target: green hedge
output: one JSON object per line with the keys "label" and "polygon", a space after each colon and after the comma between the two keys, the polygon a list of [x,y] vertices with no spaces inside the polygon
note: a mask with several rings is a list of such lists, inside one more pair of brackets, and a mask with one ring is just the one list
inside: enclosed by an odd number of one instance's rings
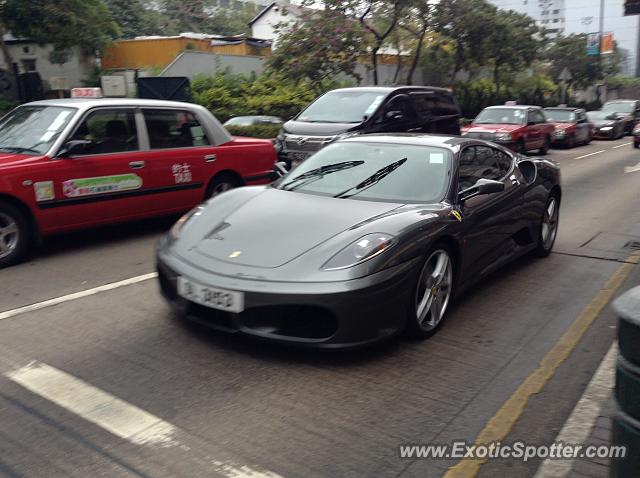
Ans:
{"label": "green hedge", "polygon": [[234,125],[225,127],[231,135],[250,137],[271,139],[276,137],[281,127],[278,125],[263,125],[241,126]]}

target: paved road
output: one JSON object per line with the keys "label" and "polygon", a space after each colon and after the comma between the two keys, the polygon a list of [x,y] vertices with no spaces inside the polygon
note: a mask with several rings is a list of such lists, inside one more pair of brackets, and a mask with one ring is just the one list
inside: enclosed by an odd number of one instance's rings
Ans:
{"label": "paved road", "polygon": [[[371,350],[342,353],[301,352],[216,333],[173,319],[157,293],[155,281],[144,281],[0,320],[0,476],[55,477],[94,476],[359,477],[377,476],[440,477],[455,461],[399,459],[399,444],[445,443],[455,439],[473,440],[508,399],[632,252],[626,245],[640,238],[640,172],[624,172],[640,162],[640,154],[625,140],[595,143],[571,150],[554,150],[548,155],[562,166],[564,190],[560,230],[555,253],[545,260],[525,259],[485,281],[456,305],[440,333],[424,343],[411,343],[401,340]],[[153,244],[172,220],[156,220],[136,226],[121,226],[62,236],[48,241],[41,255],[24,264],[0,271],[0,310],[6,311],[153,271]],[[611,318],[599,317],[574,354],[557,373],[566,375],[563,383],[552,380],[544,402],[532,402],[509,436],[510,440],[534,437],[540,444],[553,439],[614,336]],[[504,461],[485,464],[480,476],[532,476],[535,464],[525,466]]]}

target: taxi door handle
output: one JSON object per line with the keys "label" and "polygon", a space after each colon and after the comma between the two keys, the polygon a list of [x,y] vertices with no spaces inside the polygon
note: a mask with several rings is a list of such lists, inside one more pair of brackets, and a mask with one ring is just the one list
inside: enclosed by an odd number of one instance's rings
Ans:
{"label": "taxi door handle", "polygon": [[141,169],[145,167],[145,162],[143,161],[133,161],[129,163],[129,167],[132,169]]}

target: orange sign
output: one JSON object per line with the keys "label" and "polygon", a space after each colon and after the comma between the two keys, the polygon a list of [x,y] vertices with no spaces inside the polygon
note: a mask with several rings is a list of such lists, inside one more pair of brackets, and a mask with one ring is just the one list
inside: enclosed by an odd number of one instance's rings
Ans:
{"label": "orange sign", "polygon": [[602,37],[601,44],[601,54],[610,54],[614,53],[614,40],[613,33],[609,32],[610,33],[604,33]]}

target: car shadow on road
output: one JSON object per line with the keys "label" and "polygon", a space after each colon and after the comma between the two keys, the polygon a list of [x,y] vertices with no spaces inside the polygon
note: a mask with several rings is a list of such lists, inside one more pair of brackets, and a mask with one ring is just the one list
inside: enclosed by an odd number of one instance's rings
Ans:
{"label": "car shadow on road", "polygon": [[174,215],[112,225],[88,228],[84,230],[58,234],[45,238],[39,250],[35,253],[34,258],[50,257],[72,252],[89,251],[93,249],[98,250],[104,246],[132,240],[141,240],[163,234],[174,224],[178,217]]}

